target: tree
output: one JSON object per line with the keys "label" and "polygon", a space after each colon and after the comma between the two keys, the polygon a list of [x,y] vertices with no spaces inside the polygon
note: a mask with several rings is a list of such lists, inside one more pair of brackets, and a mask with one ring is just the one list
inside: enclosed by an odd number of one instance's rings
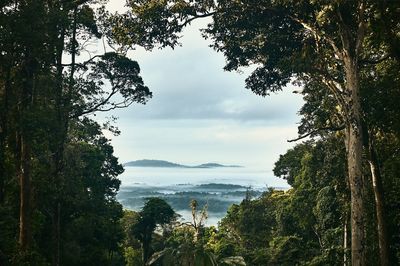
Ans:
{"label": "tree", "polygon": [[[119,221],[122,216],[122,206],[116,201],[116,196],[120,183],[116,177],[124,171],[114,154],[112,147],[107,139],[102,135],[102,127],[93,121],[86,119],[82,121],[75,121],[70,124],[69,138],[75,141],[67,142],[65,147],[63,159],[68,168],[63,169],[62,173],[66,180],[62,185],[62,190],[58,190],[60,194],[56,196],[63,208],[60,217],[60,264],[65,265],[112,264],[122,262],[122,257],[119,244],[122,240],[123,233]],[[37,206],[35,212],[41,219],[35,221],[36,232],[35,237],[36,250],[48,261],[54,262],[53,236],[47,232],[53,229],[53,190],[48,188],[53,186],[52,181],[40,175],[34,175],[35,189],[42,192],[34,198]]]}
{"label": "tree", "polygon": [[122,228],[124,232],[124,240],[122,243],[124,250],[124,254],[126,265],[131,266],[139,265],[143,265],[143,260],[142,262],[143,255],[141,251],[141,244],[134,236],[134,229],[140,218],[140,214],[137,212],[128,210],[124,210],[124,214],[121,221]]}
{"label": "tree", "polygon": [[158,225],[164,225],[172,221],[175,215],[175,213],[168,203],[163,200],[159,198],[149,198],[142,209],[139,213],[140,217],[137,223],[133,229],[133,235],[142,243],[143,255],[143,262],[146,263],[151,255],[150,245],[152,240],[152,236],[154,231]]}
{"label": "tree", "polygon": [[[378,238],[381,258],[386,258],[385,266],[390,263],[390,243],[387,224],[387,211],[385,207],[385,191],[383,186],[385,177],[382,171],[382,163],[380,158],[384,157],[378,153],[380,139],[389,138],[393,134],[398,134],[398,119],[399,112],[398,105],[393,103],[393,97],[399,94],[399,83],[396,77],[400,72],[398,60],[389,60],[370,66],[364,71],[372,73],[374,75],[367,75],[363,73],[362,83],[363,87],[362,93],[363,99],[363,109],[365,118],[364,125],[366,130],[364,144],[366,152],[366,158],[370,168],[372,185],[375,201],[375,207],[377,220]],[[378,88],[386,88],[382,91]]]}
{"label": "tree", "polygon": [[[21,264],[25,261],[35,262],[30,256],[38,256],[57,265],[61,264],[60,258],[66,244],[61,234],[66,232],[65,213],[74,213],[63,203],[68,202],[65,190],[75,181],[83,177],[78,166],[73,170],[69,164],[75,161],[70,158],[64,158],[71,147],[76,148],[77,154],[85,153],[88,146],[80,145],[81,137],[87,139],[91,132],[104,143],[91,141],[90,149],[96,150],[92,155],[101,157],[100,147],[111,151],[110,147],[98,133],[97,127],[83,116],[103,111],[126,107],[133,103],[144,103],[151,97],[151,93],[141,79],[137,62],[129,59],[120,51],[94,55],[89,58],[78,58],[79,54],[87,48],[87,42],[97,41],[106,33],[104,21],[107,16],[103,5],[106,1],[89,0],[79,1],[30,1],[2,1],[0,5],[0,149],[0,208],[8,214],[4,228],[17,230],[8,223],[15,223],[15,204],[19,204],[18,226],[19,244],[13,245],[14,240],[4,237],[9,240],[7,249],[2,248],[0,265],[15,258]],[[92,169],[101,170],[104,177],[115,174],[108,171],[118,164],[114,156],[110,162],[110,169],[103,168],[92,161]],[[75,136],[76,127],[71,125],[80,123],[85,124],[88,135]],[[117,212],[118,206],[112,203],[106,209],[112,213]],[[93,178],[95,175],[100,183],[100,173],[89,172]],[[113,187],[115,184],[105,182],[100,185]],[[79,204],[71,205],[79,208]],[[13,235],[10,230],[6,234]]]}
{"label": "tree", "polygon": [[211,239],[216,230],[215,227],[206,227],[204,223],[207,218],[207,205],[203,206],[202,210],[198,210],[198,202],[194,199],[189,203],[192,210],[192,221],[175,225],[172,230],[172,234],[165,240],[165,248],[162,250],[154,253],[149,260],[147,264],[150,265],[158,265],[160,262],[162,265],[199,266],[205,266],[226,265],[239,266],[246,265],[246,264],[242,256],[222,256],[218,258],[208,243]]}
{"label": "tree", "polygon": [[279,173],[281,177],[290,179],[292,188],[287,191],[278,191],[271,188],[264,192],[262,196],[253,200],[244,200],[238,205],[232,205],[228,212],[219,225],[219,229],[214,237],[213,246],[217,255],[221,253],[231,256],[242,255],[248,265],[343,265],[343,257],[346,252],[344,228],[348,218],[348,191],[345,178],[346,174],[343,139],[332,135],[328,138],[317,141],[309,141],[299,144],[285,154],[281,155],[275,165],[274,173]]}
{"label": "tree", "polygon": [[[386,42],[392,43],[398,39],[393,32],[398,32],[398,25],[389,20],[394,29],[382,38],[375,38],[381,28],[374,27],[375,23],[379,23],[383,9],[393,15],[398,7],[398,3],[386,3],[378,4],[374,1],[338,1],[334,2],[314,1],[222,1],[133,1],[128,3],[132,10],[125,15],[113,18],[113,22],[117,24],[114,35],[118,41],[130,45],[141,45],[149,49],[156,45],[173,47],[178,44],[179,34],[185,26],[195,19],[212,16],[213,21],[204,32],[205,36],[210,37],[214,42],[213,47],[218,51],[223,52],[227,60],[225,70],[236,70],[243,65],[258,64],[257,69],[246,79],[246,87],[263,96],[282,89],[285,85],[294,80],[300,84],[319,83],[321,89],[327,91],[329,96],[335,99],[343,125],[329,124],[329,128],[345,127],[348,171],[351,195],[352,261],[353,265],[365,265],[365,212],[363,199],[364,181],[362,173],[363,130],[360,91],[360,72],[366,61],[373,64],[397,55],[390,46],[384,47]],[[373,49],[372,41],[380,50]]]}

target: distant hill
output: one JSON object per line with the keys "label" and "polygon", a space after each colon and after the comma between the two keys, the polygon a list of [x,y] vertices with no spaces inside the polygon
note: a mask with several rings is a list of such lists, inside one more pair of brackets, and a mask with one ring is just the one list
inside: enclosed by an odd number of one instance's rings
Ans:
{"label": "distant hill", "polygon": [[139,160],[133,161],[123,164],[123,166],[134,167],[171,167],[186,168],[186,166],[170,162],[161,160],[154,160],[142,159],[144,160]]}
{"label": "distant hill", "polygon": [[224,165],[216,163],[204,163],[206,164],[197,165],[199,166],[194,166],[194,168],[210,168],[227,167],[241,167],[243,166],[235,165]]}
{"label": "distant hill", "polygon": [[139,160],[127,162],[128,163],[123,164],[123,166],[128,167],[154,167],[175,168],[211,168],[230,167],[240,167],[242,166],[234,165],[224,165],[216,163],[207,163],[194,166],[189,166],[170,162],[162,160],[154,160],[142,159],[144,160]]}

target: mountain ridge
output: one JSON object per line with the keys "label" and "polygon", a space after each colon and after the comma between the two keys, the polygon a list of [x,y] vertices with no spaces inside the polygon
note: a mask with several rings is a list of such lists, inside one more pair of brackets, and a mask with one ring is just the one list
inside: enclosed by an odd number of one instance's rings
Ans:
{"label": "mountain ridge", "polygon": [[163,160],[143,159],[141,160],[137,160],[128,162],[123,164],[124,167],[150,167],[171,168],[226,168],[238,168],[243,166],[235,165],[225,165],[217,163],[205,163],[197,165],[191,166],[175,163]]}

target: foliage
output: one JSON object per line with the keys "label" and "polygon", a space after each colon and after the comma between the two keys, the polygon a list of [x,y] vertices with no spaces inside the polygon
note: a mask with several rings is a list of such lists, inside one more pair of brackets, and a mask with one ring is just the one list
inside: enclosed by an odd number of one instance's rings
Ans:
{"label": "foliage", "polygon": [[[212,21],[203,31],[204,37],[209,38],[213,41],[211,46],[216,50],[223,53],[226,59],[225,70],[232,71],[251,65],[256,65],[255,71],[246,79],[246,87],[258,95],[265,96],[282,89],[290,83],[303,86],[306,103],[300,112],[303,116],[302,124],[299,128],[300,138],[325,134],[320,132],[333,130],[339,131],[344,129],[349,184],[351,195],[351,224],[353,232],[352,237],[352,264],[365,265],[367,254],[366,233],[368,211],[365,206],[370,203],[362,197],[364,189],[363,150],[368,148],[368,154],[375,153],[373,141],[369,141],[368,146],[363,142],[371,132],[371,128],[364,125],[368,118],[364,117],[361,92],[366,86],[362,83],[367,80],[376,81],[377,73],[373,68],[381,63],[389,65],[391,61],[398,62],[399,54],[395,45],[399,43],[399,28],[398,3],[394,1],[378,3],[374,1],[257,1],[231,1],[227,0],[209,1],[173,1],[129,1],[127,6],[131,9],[125,14],[110,17],[114,24],[113,36],[117,42],[129,45],[140,45],[148,49],[158,46],[163,47],[169,46],[173,48],[179,45],[179,36],[183,29],[195,19],[211,17]],[[381,181],[374,172],[378,164],[369,156],[368,160],[371,165],[372,178],[377,179],[373,192],[375,196],[381,262],[385,265],[389,264],[388,248],[383,215]],[[386,84],[390,94],[395,88],[390,84]],[[382,88],[377,88],[375,92],[381,92]],[[291,177],[286,176],[291,184]],[[393,75],[386,76],[395,79]]]}
{"label": "foliage", "polygon": [[[169,229],[162,232],[152,232],[154,238],[158,237],[157,241],[163,241],[161,246],[152,243],[153,255],[147,260],[146,265],[180,265],[185,266],[194,265],[198,266],[231,265],[237,265],[235,266],[246,265],[242,256],[225,256],[218,258],[214,252],[212,247],[215,243],[214,238],[217,231],[215,227],[205,227],[204,223],[207,216],[206,211],[206,205],[201,211],[197,210],[197,204],[196,200],[192,200],[190,204],[192,211],[192,222],[184,223],[171,223]],[[141,251],[125,245],[125,250],[129,252],[125,254],[128,264],[133,258],[137,259],[136,254]],[[145,246],[142,235],[135,235],[142,242],[143,252],[146,253],[145,248],[151,248]],[[146,213],[155,219],[159,214],[150,211]],[[123,221],[131,218],[133,214],[126,212]],[[140,220],[138,220],[136,225],[132,225],[135,230],[140,230]],[[156,198],[149,199],[157,202],[164,206],[163,200]],[[145,206],[140,213],[144,212],[146,205]],[[150,205],[148,200],[147,205]]]}
{"label": "foliage", "polygon": [[149,198],[145,203],[143,208],[139,213],[139,217],[137,221],[132,228],[132,233],[134,237],[140,241],[142,245],[143,255],[143,260],[146,264],[151,255],[151,244],[154,232],[157,226],[162,226],[167,224],[171,222],[175,217],[175,213],[171,207],[163,200],[159,198]]}
{"label": "foliage", "polygon": [[334,153],[337,146],[335,137],[328,140],[315,142],[310,141],[301,144],[280,157],[275,167],[282,167],[286,173],[292,173],[293,188],[287,191],[278,191],[270,189],[257,199],[251,200],[245,200],[239,205],[233,205],[219,225],[218,232],[212,237],[211,246],[218,256],[228,256],[242,255],[248,265],[284,265],[311,264],[318,260],[328,262],[333,265],[340,264],[343,254],[343,236],[342,213],[346,213],[347,196],[348,192],[345,185],[345,169],[342,153]]}
{"label": "foliage", "polygon": [[[400,189],[399,174],[400,170],[399,49],[399,1],[260,1],[238,0],[166,1],[140,0],[127,2],[128,12],[124,14],[110,14],[106,9],[106,0],[61,1],[51,0],[3,0],[0,6],[0,265],[124,265],[138,265],[146,262],[179,265],[197,264],[248,265],[337,265],[350,263],[348,241],[350,222],[358,234],[352,234],[355,250],[365,249],[365,253],[353,252],[355,263],[377,265],[399,264],[400,259]],[[287,191],[268,190],[259,198],[246,197],[241,204],[231,206],[218,228],[203,226],[207,215],[206,208],[199,212],[197,201],[191,202],[193,223],[178,226],[172,222],[176,214],[162,199],[149,198],[140,212],[124,211],[115,198],[121,182],[116,178],[123,171],[103,130],[118,134],[119,130],[109,123],[101,125],[89,118],[91,114],[127,107],[134,103],[145,104],[153,95],[141,79],[139,63],[125,56],[127,51],[137,45],[150,49],[157,47],[177,47],[182,30],[194,20],[205,17],[213,17],[202,34],[213,41],[212,47],[226,56],[226,70],[233,71],[251,65],[256,66],[254,71],[246,80],[246,87],[262,97],[283,89],[290,83],[301,86],[305,102],[300,111],[299,139],[309,136],[313,139],[297,145],[279,157],[274,168],[274,174],[285,179],[292,187]],[[84,56],[91,43],[98,42],[101,38],[108,42],[114,51]],[[381,238],[386,235],[388,248],[381,247]]]}
{"label": "foliage", "polygon": [[113,133],[119,132],[111,123],[99,124],[86,116],[97,112],[126,107],[133,103],[145,104],[152,94],[141,79],[138,63],[117,52],[90,54],[89,58],[82,52],[90,50],[89,44],[98,41],[107,35],[104,22],[107,16],[100,13],[105,10],[106,1],[101,0],[67,1],[18,0],[0,2],[0,13],[0,211],[2,215],[0,234],[0,265],[114,265],[123,263],[120,243],[124,235],[119,221],[122,216],[122,207],[115,199],[120,183],[116,177],[124,171],[113,152],[110,142],[103,134],[103,130],[109,130]]}

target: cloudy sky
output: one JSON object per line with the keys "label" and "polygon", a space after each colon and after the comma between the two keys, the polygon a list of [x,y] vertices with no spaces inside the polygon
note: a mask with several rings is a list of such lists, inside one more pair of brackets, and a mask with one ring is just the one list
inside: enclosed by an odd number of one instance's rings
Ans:
{"label": "cloudy sky", "polygon": [[112,143],[121,162],[142,159],[161,159],[180,163],[193,164],[208,162],[217,162],[229,164],[238,164],[271,170],[278,157],[293,145],[286,141],[297,136],[297,122],[301,119],[296,114],[302,103],[301,97],[291,92],[295,89],[290,87],[283,92],[263,98],[244,88],[244,81],[252,69],[243,69],[243,73],[229,72],[222,71],[225,61],[223,56],[208,47],[209,43],[201,37],[198,29],[206,24],[206,21],[198,21],[187,28],[181,41],[184,46],[174,49],[154,50],[150,52],[138,49],[128,55],[140,64],[142,77],[153,93],[153,98],[145,105],[136,105],[123,110],[114,111],[111,115],[119,117],[117,125],[122,132],[120,136],[112,138]]}

